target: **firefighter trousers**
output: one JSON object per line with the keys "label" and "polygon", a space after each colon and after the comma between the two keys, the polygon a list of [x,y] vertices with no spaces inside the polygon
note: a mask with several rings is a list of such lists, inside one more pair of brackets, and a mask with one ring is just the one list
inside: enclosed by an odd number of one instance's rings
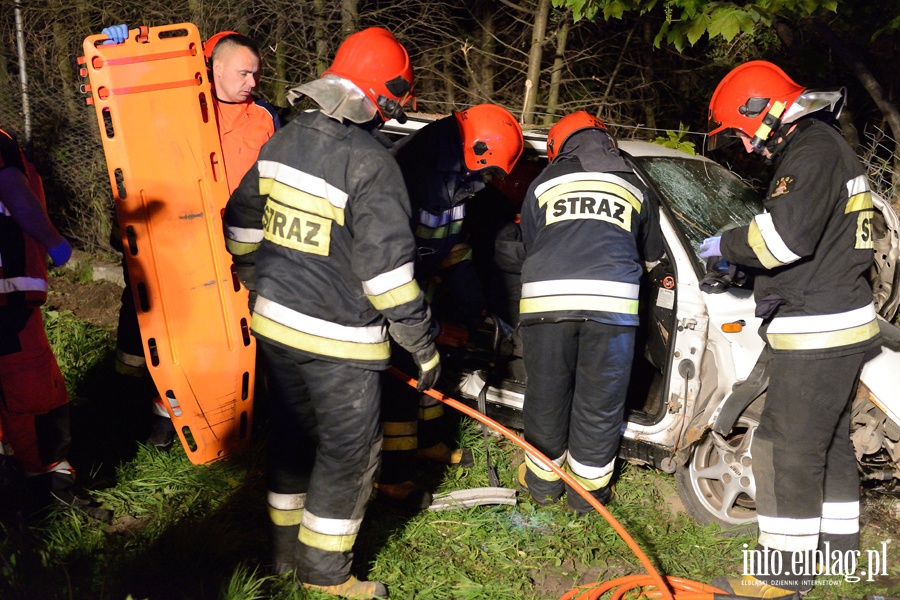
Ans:
{"label": "firefighter trousers", "polygon": [[[752,441],[753,465],[760,536],[758,548],[770,561],[760,579],[774,576],[782,582],[780,587],[806,589],[815,570],[816,553],[826,550],[844,553],[857,550],[859,541],[859,476],[850,438],[851,409],[864,356],[863,352],[840,356],[826,355],[813,356],[787,352],[774,354],[769,367],[770,380],[759,425]],[[791,565],[795,556],[805,571],[794,578],[795,585],[784,585],[785,572],[774,574],[778,564]],[[811,558],[803,559],[799,553],[804,553]]]}
{"label": "firefighter trousers", "polygon": [[[379,419],[380,373],[345,364],[318,360],[298,351],[257,338],[267,361],[271,427],[268,449],[267,481],[269,513],[275,534],[275,568],[284,571],[292,565],[300,581],[321,586],[340,585],[349,579],[353,554],[352,550],[372,491],[381,445],[381,429]],[[285,533],[292,538],[285,544]]]}
{"label": "firefighter trousers", "polygon": [[[634,350],[636,327],[611,325],[592,321],[565,321],[527,325],[523,333],[525,367],[528,377],[523,410],[525,439],[559,466],[564,467],[598,500],[605,501],[620,440],[626,396]],[[530,493],[537,501],[560,498],[564,490],[563,483],[556,474],[527,455],[525,480]],[[574,493],[568,493],[569,504],[577,510],[590,510],[590,505]]]}
{"label": "firefighter trousers", "polygon": [[[383,428],[382,467],[378,483],[396,484],[415,478],[417,450],[431,447],[448,440],[448,429],[443,404],[430,396],[419,392],[389,373],[382,373],[382,421]],[[397,346],[392,348],[392,360],[397,368],[405,373],[416,375],[418,369],[410,354]]]}

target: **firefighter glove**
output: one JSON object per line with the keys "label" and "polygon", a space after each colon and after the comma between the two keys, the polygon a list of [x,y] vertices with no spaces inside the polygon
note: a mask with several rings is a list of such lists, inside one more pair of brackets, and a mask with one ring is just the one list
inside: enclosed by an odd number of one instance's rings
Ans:
{"label": "firefighter glove", "polygon": [[716,236],[704,239],[699,248],[698,252],[698,256],[704,259],[715,256],[722,256],[720,248],[721,236]]}
{"label": "firefighter glove", "polygon": [[416,387],[417,391],[423,391],[433,388],[439,380],[441,369],[439,354],[434,343],[432,343],[412,355],[419,369],[418,381]]}
{"label": "firefighter glove", "polygon": [[58,267],[62,266],[68,262],[72,255],[72,248],[69,242],[64,238],[62,242],[53,248],[48,249],[48,253],[52,260],[54,265]]}
{"label": "firefighter glove", "polygon": [[103,45],[120,44],[126,41],[128,37],[128,26],[125,24],[118,24],[103,29],[101,33],[102,35],[106,35],[109,39],[103,43]]}
{"label": "firefighter glove", "polygon": [[389,326],[390,335],[397,343],[412,355],[420,371],[417,389],[420,391],[432,388],[436,383],[440,374],[440,359],[435,344],[430,309],[428,309],[424,319],[413,323],[391,322]]}

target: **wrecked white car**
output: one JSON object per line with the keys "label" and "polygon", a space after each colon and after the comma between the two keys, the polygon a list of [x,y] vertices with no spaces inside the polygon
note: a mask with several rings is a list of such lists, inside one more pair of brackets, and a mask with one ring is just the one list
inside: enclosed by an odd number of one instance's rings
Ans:
{"label": "wrecked white car", "polygon": [[[717,523],[727,530],[744,530],[756,522],[752,444],[767,386],[765,364],[756,363],[764,344],[756,332],[761,320],[755,317],[751,281],[741,282],[710,272],[696,254],[700,241],[731,226],[746,223],[761,210],[761,196],[725,167],[711,160],[646,142],[621,141],[621,149],[656,193],[667,256],[648,273],[642,290],[641,319],[620,455],[623,460],[648,465],[675,475],[683,504],[701,524]],[[852,438],[862,478],[890,488],[900,479],[900,390],[891,380],[900,369],[900,330],[890,324],[896,313],[900,299],[896,261],[900,252],[900,223],[889,205],[877,196],[873,199],[881,213],[876,230],[876,260],[871,276],[877,309],[882,318],[883,346],[864,366],[852,418]],[[515,340],[505,340],[499,331],[471,337],[464,351],[447,355],[443,388],[459,399],[477,406],[479,397],[487,415],[512,428],[522,427],[521,412],[527,379]],[[500,187],[510,204],[520,201],[530,181],[546,163],[546,132],[526,132],[526,149],[515,172]],[[509,306],[515,304],[515,271],[493,260],[491,282],[505,288]],[[391,136],[405,135],[427,124],[428,120],[412,117],[404,124],[390,122],[383,130]],[[495,248],[512,241],[497,238]],[[478,206],[477,197],[468,206]]]}

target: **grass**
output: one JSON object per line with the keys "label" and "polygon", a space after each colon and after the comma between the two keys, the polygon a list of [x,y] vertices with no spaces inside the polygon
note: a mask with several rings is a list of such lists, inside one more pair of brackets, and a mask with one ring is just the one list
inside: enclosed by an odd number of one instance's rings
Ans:
{"label": "grass", "polygon": [[[113,345],[110,332],[80,323],[69,314],[48,315],[47,326],[73,393],[73,436],[82,439],[77,465],[94,498],[116,513],[113,524],[95,523],[79,513],[59,510],[28,515],[26,510],[7,512],[0,525],[0,598],[159,599],[295,600],[331,598],[321,593],[295,589],[290,577],[267,574],[268,551],[263,464],[265,429],[262,423],[250,449],[243,456],[198,467],[191,464],[180,447],[165,455],[134,441],[141,438],[123,421],[142,412],[125,410],[127,399],[111,393]],[[564,502],[540,508],[520,494],[517,506],[483,506],[466,510],[409,512],[375,498],[359,535],[354,571],[361,576],[386,582],[393,598],[541,600],[558,597],[578,585],[645,572],[638,559],[598,513],[580,516],[568,511]],[[617,478],[611,510],[663,574],[707,582],[718,575],[739,573],[744,546],[756,543],[752,537],[724,537],[716,526],[703,527],[671,506],[677,494],[673,477],[647,468],[624,464]],[[424,467],[421,474],[437,492],[489,486],[481,428],[466,418],[459,429],[460,442],[473,450],[476,466],[465,470]],[[896,558],[890,566],[892,579],[816,587],[808,599],[862,598],[863,594],[888,592],[887,581],[900,581]],[[523,455],[509,440],[490,438],[490,452],[503,486],[515,488],[515,469]],[[863,548],[876,547],[887,533],[871,527],[864,531]],[[876,509],[887,515],[894,509],[891,498],[878,497]],[[89,445],[83,438],[100,438]]]}
{"label": "grass", "polygon": [[66,382],[70,395],[76,395],[79,386],[98,364],[114,351],[114,339],[108,331],[91,325],[80,320],[70,311],[45,310],[43,314],[45,330]]}

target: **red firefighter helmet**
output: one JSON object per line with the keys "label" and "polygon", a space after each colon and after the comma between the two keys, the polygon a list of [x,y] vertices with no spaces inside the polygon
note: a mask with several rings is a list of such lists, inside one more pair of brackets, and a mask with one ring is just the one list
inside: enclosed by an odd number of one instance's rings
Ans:
{"label": "red firefighter helmet", "polygon": [[353,83],[375,104],[378,113],[384,121],[394,118],[400,120],[405,119],[403,109],[410,100],[415,108],[414,79],[413,70],[407,51],[388,30],[377,27],[371,27],[350,35],[341,44],[330,67],[323,73],[336,75]]}
{"label": "red firefighter helmet", "polygon": [[547,139],[547,155],[548,161],[552,161],[559,153],[567,140],[571,135],[579,131],[592,128],[607,131],[609,130],[603,121],[585,111],[576,111],[565,116],[550,128]]}
{"label": "red firefighter helmet", "polygon": [[461,134],[464,160],[467,168],[471,171],[483,170],[489,167],[497,167],[508,175],[522,153],[524,146],[524,139],[520,125],[509,111],[495,104],[480,104],[458,112],[454,112]]}
{"label": "red firefighter helmet", "polygon": [[795,82],[778,66],[766,61],[750,61],[735,68],[722,79],[712,96],[709,107],[709,134],[708,147],[711,151],[736,139],[738,131],[752,138],[754,147],[760,150],[781,124],[784,113],[804,92],[804,88]]}
{"label": "red firefighter helmet", "polygon": [[229,35],[239,35],[239,33],[235,31],[222,31],[215,34],[206,41],[203,46],[203,53],[207,63],[207,65],[211,67],[212,54],[215,46],[221,39]]}

